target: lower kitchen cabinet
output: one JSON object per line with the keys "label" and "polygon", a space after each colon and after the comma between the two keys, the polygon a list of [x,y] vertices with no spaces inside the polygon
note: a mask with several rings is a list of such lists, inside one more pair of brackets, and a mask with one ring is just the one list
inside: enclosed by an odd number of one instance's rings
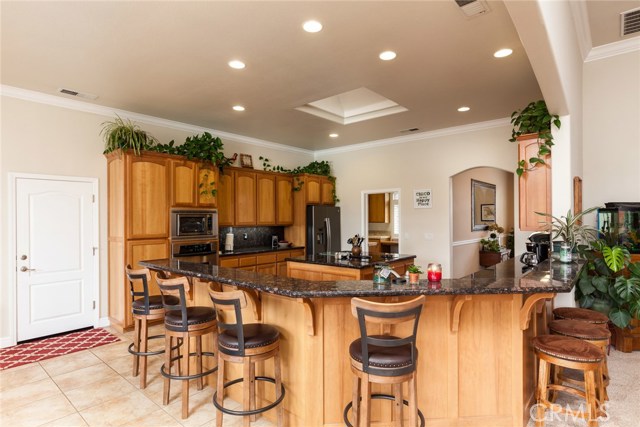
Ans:
{"label": "lower kitchen cabinet", "polygon": [[267,274],[282,276],[286,276],[286,258],[304,256],[304,249],[295,249],[290,251],[277,251],[255,254],[232,256],[225,256],[219,258],[219,267],[235,268]]}

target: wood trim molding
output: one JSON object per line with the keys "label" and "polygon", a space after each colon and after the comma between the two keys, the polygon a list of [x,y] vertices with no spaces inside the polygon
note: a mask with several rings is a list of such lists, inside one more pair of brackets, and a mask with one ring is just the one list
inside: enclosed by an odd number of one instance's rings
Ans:
{"label": "wood trim molding", "polygon": [[242,290],[246,293],[247,297],[251,300],[253,308],[254,315],[257,321],[262,321],[262,303],[259,292],[253,289],[243,288]]}
{"label": "wood trim molding", "polygon": [[465,302],[472,300],[472,295],[462,295],[455,297],[452,303],[451,316],[451,332],[457,333],[459,326],[460,318],[462,307]]}
{"label": "wood trim molding", "polygon": [[556,294],[552,293],[541,293],[539,294],[534,294],[527,298],[524,303],[520,310],[520,329],[524,330],[528,329],[531,317],[531,311],[535,305],[536,306],[536,310],[540,313],[542,310],[543,305],[538,307],[538,303],[542,300],[554,298]]}
{"label": "wood trim molding", "polygon": [[313,303],[310,298],[297,298],[296,301],[304,306],[305,310],[306,323],[307,333],[310,337],[315,335],[315,308]]}

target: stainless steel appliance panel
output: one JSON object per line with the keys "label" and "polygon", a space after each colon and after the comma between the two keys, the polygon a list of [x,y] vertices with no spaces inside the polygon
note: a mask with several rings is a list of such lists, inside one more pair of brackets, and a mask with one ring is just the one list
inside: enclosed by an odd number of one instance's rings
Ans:
{"label": "stainless steel appliance panel", "polygon": [[341,250],[340,208],[332,206],[307,206],[307,210],[306,215],[307,223],[306,238],[307,236],[306,251],[307,255],[317,255],[323,253],[333,253]]}
{"label": "stainless steel appliance panel", "polygon": [[217,239],[197,239],[193,240],[185,240],[171,241],[171,258],[177,259],[183,261],[206,264],[217,265],[218,263],[218,247],[219,243]]}
{"label": "stainless steel appliance panel", "polygon": [[173,208],[170,212],[171,228],[170,226],[172,239],[183,238],[218,238],[218,214],[216,209],[189,209]]}

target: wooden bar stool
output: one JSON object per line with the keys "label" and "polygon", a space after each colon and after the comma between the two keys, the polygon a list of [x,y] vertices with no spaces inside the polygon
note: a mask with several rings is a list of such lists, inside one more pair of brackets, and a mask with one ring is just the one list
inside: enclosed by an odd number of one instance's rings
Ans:
{"label": "wooden bar stool", "polygon": [[609,320],[607,315],[590,309],[571,307],[560,307],[553,310],[554,319],[561,320],[575,320],[597,324],[607,324]]}
{"label": "wooden bar stool", "polygon": [[[129,353],[133,354],[133,370],[132,374],[134,377],[140,375],[140,388],[145,390],[147,379],[147,356],[158,355],[164,353],[164,348],[156,351],[148,351],[148,340],[155,339],[164,338],[164,335],[160,335],[148,336],[148,321],[164,318],[165,311],[163,306],[162,297],[159,295],[149,295],[149,284],[151,280],[150,271],[146,268],[138,269],[134,270],[130,265],[126,265],[126,272],[129,282],[132,301],[132,312],[134,323],[134,333],[133,342],[128,348]],[[174,297],[169,297],[173,303],[177,303],[178,299]],[[136,287],[141,288],[141,290],[136,290]]]}
{"label": "wooden bar stool", "polygon": [[[198,391],[203,389],[203,377],[217,371],[217,366],[203,372],[202,356],[215,356],[213,352],[202,351],[202,336],[213,333],[214,347],[217,340],[217,323],[215,310],[211,307],[197,306],[187,307],[186,302],[186,296],[190,289],[189,280],[185,277],[181,277],[166,279],[158,275],[157,279],[158,285],[161,291],[165,310],[165,361],[161,368],[161,373],[164,377],[163,400],[164,405],[169,404],[170,380],[182,380],[182,419],[188,418],[189,398],[189,381],[196,378]],[[194,356],[197,373],[190,375],[190,356]],[[190,338],[195,338],[195,352],[189,352]],[[172,374],[173,361],[179,361],[178,373]],[[173,356],[173,348],[177,348],[177,355]],[[174,338],[177,343],[174,347]],[[178,351],[181,345],[182,350]],[[178,302],[174,303],[177,298]]]}
{"label": "wooden bar stool", "polygon": [[[535,427],[543,427],[545,423],[544,417],[546,409],[550,409],[555,412],[564,413],[585,419],[589,427],[598,427],[597,417],[606,414],[600,409],[601,404],[596,395],[596,389],[600,397],[604,395],[602,376],[602,361],[604,357],[603,350],[588,342],[575,338],[556,335],[543,335],[531,339],[536,355],[539,359],[539,373],[536,394],[537,401]],[[558,367],[575,369],[583,371],[585,391],[559,384],[550,383],[550,367]],[[587,407],[585,411],[577,411],[554,404],[549,398],[549,392],[554,392],[563,391],[585,399]]]}
{"label": "wooden bar stool", "polygon": [[[577,320],[555,320],[549,323],[549,331],[553,334],[581,339],[597,346],[604,352],[604,357],[602,363],[602,368],[604,391],[604,396],[599,396],[601,399],[608,400],[606,389],[609,383],[609,374],[606,354],[609,341],[611,337],[611,333],[604,324],[589,323]],[[561,368],[554,372],[554,383],[559,380],[582,386],[583,382],[562,376]]]}
{"label": "wooden bar stool", "polygon": [[[248,426],[256,419],[256,415],[267,411],[277,406],[277,426],[282,427],[284,419],[284,410],[281,404],[285,395],[285,390],[281,378],[281,365],[279,345],[279,332],[275,327],[265,324],[243,324],[242,317],[242,309],[248,305],[245,293],[240,290],[225,292],[217,292],[210,289],[210,297],[217,311],[233,311],[235,316],[233,323],[219,321],[218,348],[218,372],[217,389],[213,397],[213,403],[216,408],[216,427],[222,427],[223,413],[228,415],[243,416],[243,425]],[[275,384],[276,398],[274,402],[263,407],[256,409],[255,380],[269,382]],[[239,382],[243,382],[243,405],[242,410],[231,410],[223,407],[224,389]],[[225,362],[239,363],[243,364],[243,377],[224,383]],[[266,360],[274,358],[274,378],[262,376],[255,376],[255,363]]]}
{"label": "wooden bar stool", "polygon": [[[354,375],[352,400],[345,408],[343,416],[346,426],[369,426],[371,414],[370,398],[394,400],[394,426],[403,426],[403,406],[407,405],[410,411],[409,418],[411,427],[417,427],[419,417],[421,426],[425,425],[424,417],[417,407],[417,389],[416,376],[418,351],[416,347],[416,339],[419,320],[425,297],[421,296],[412,300],[400,303],[378,303],[355,298],[351,300],[352,313],[358,320],[361,336],[352,342],[349,348],[352,372]],[[388,325],[396,325],[412,321],[412,334],[403,338],[391,335],[372,335],[368,333],[367,324]],[[380,394],[370,394],[370,383],[392,384],[394,395]],[[408,381],[409,401],[404,400],[402,394],[402,385]],[[348,411],[352,409],[353,425],[348,421]]]}

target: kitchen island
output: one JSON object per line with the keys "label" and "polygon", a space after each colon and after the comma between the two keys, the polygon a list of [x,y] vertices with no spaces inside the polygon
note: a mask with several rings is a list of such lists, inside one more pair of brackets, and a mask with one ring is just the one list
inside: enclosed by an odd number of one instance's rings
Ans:
{"label": "kitchen island", "polygon": [[381,263],[386,264],[399,275],[404,275],[408,266],[414,264],[415,255],[382,253],[373,253],[365,257],[352,257],[344,252],[337,252],[338,256],[334,254],[311,255],[287,258],[287,277],[311,280],[372,280],[374,266]]}
{"label": "kitchen island", "polygon": [[[193,304],[210,304],[207,288],[232,286],[247,290],[253,305],[247,312],[247,320],[255,319],[275,326],[280,330],[284,382],[287,392],[284,402],[288,426],[319,426],[342,425],[342,411],[351,398],[352,375],[350,371],[348,346],[359,334],[357,322],[351,313],[350,300],[354,296],[392,302],[423,294],[427,296],[420,321],[417,345],[420,352],[418,367],[418,406],[424,414],[428,426],[495,426],[516,427],[526,425],[529,418],[528,408],[533,404],[536,375],[535,358],[529,340],[546,329],[546,302],[557,293],[571,291],[582,265],[544,262],[525,272],[517,260],[513,259],[461,279],[446,279],[435,283],[422,281],[417,285],[378,285],[369,280],[336,280],[320,281],[281,277],[254,272],[168,260],[140,262],[144,266],[194,278]],[[376,401],[372,409],[373,420],[391,420],[392,407],[387,401]],[[267,387],[258,393],[274,399],[271,388]],[[239,391],[231,387],[230,396],[240,401]],[[272,369],[268,364],[258,370],[269,375]],[[374,392],[389,390],[374,387]],[[229,378],[240,376],[237,370]]]}

